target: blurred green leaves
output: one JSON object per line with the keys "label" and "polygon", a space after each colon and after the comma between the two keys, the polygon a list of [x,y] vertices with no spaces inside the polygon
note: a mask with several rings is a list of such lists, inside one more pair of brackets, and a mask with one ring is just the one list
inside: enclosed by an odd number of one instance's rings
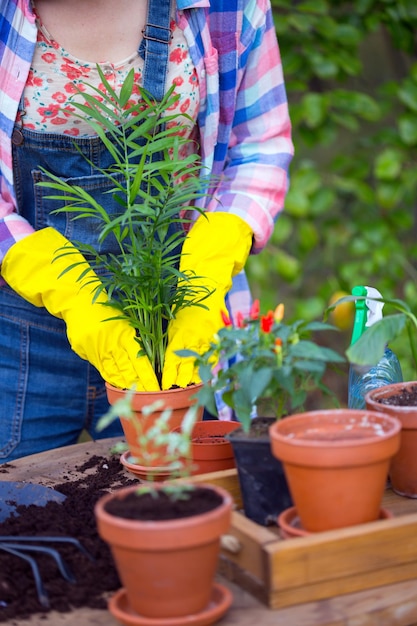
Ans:
{"label": "blurred green leaves", "polygon": [[417,229],[415,216],[417,200],[417,62],[417,3],[413,0],[300,1],[272,0],[274,20],[279,40],[292,122],[295,154],[290,173],[290,190],[287,197],[284,215],[277,220],[275,231],[265,251],[249,260],[248,271],[255,295],[275,301],[279,297],[286,302],[287,316],[303,310],[303,315],[314,317],[320,304],[324,310],[332,293],[339,289],[349,291],[356,283],[376,286],[385,297],[404,297],[413,310],[417,310]]}

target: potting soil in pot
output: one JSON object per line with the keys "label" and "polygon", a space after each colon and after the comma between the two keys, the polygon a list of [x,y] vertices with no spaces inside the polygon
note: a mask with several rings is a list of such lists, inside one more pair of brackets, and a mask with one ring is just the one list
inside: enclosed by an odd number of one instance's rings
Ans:
{"label": "potting soil in pot", "polygon": [[397,406],[417,406],[417,384],[408,389],[406,388],[403,389],[391,396],[377,399],[376,401],[382,404],[392,405]]}
{"label": "potting soil in pot", "polygon": [[222,499],[220,495],[208,489],[196,487],[192,493],[192,498],[180,498],[174,501],[169,494],[163,492],[159,493],[157,499],[154,494],[149,493],[141,494],[139,498],[136,493],[130,494],[122,499],[115,499],[108,503],[105,508],[106,512],[130,520],[152,521],[156,519],[161,520],[168,520],[184,518],[211,511],[222,504]]}
{"label": "potting soil in pot", "polygon": [[[45,545],[56,548],[70,568],[76,579],[76,583],[67,582],[61,575],[54,560],[50,556],[37,554],[35,558],[40,570],[42,581],[49,597],[50,611],[67,612],[80,607],[103,609],[107,608],[107,595],[121,587],[109,549],[98,535],[93,511],[95,503],[104,493],[117,486],[138,484],[137,480],[129,478],[125,473],[118,456],[106,458],[93,455],[88,461],[74,469],[81,473],[93,470],[72,483],[69,475],[68,481],[55,486],[56,490],[67,496],[63,503],[50,502],[45,506],[17,507],[18,516],[9,517],[1,526],[1,535],[26,536],[41,535],[68,536],[77,539],[92,556],[93,562],[74,546],[58,543]],[[14,555],[0,551],[0,622],[12,623],[13,618],[19,619],[46,612],[39,602],[31,569],[28,563]],[[8,470],[12,465],[0,466],[1,475],[6,479]]]}

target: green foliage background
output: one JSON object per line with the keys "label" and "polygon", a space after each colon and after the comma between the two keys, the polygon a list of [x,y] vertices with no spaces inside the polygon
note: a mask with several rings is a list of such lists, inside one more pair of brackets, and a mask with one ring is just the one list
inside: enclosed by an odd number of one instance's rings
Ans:
{"label": "green foliage background", "polygon": [[[356,284],[374,285],[386,297],[400,297],[407,301],[412,310],[417,310],[417,290],[415,261],[417,257],[416,200],[417,178],[417,3],[413,0],[358,0],[354,2],[317,0],[303,1],[272,0],[275,23],[280,46],[292,122],[295,156],[291,169],[291,182],[284,213],[277,222],[273,237],[265,250],[248,261],[248,275],[255,296],[261,298],[263,308],[271,308],[281,301],[286,304],[286,317],[316,318],[322,316],[331,294],[340,289],[348,291]],[[406,343],[393,346],[400,358],[405,378],[416,377],[409,369]]]}

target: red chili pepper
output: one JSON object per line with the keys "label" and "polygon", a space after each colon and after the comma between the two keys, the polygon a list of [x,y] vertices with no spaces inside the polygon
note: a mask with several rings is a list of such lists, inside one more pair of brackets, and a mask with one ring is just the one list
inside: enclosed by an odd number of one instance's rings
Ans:
{"label": "red chili pepper", "polygon": [[225,326],[232,326],[232,322],[229,316],[225,311],[221,310],[221,314],[222,320]]}
{"label": "red chili pepper", "polygon": [[266,333],[270,332],[274,324],[274,315],[273,311],[269,311],[266,315],[261,316],[260,325],[261,323],[261,330]]}
{"label": "red chili pepper", "polygon": [[243,328],[245,327],[245,323],[243,313],[239,311],[236,314],[236,324],[238,328]]}
{"label": "red chili pepper", "polygon": [[251,307],[249,315],[250,319],[255,320],[259,318],[260,310],[260,304],[259,299],[255,299]]}

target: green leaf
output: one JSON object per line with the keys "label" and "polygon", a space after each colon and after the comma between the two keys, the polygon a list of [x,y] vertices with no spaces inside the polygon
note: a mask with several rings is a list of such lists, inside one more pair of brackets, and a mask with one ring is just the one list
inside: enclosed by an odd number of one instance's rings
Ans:
{"label": "green leaf", "polygon": [[338,66],[336,62],[330,58],[320,54],[314,52],[309,56],[309,61],[313,70],[317,76],[323,79],[331,79],[336,77],[338,73]]}
{"label": "green leaf", "polygon": [[248,395],[250,399],[250,406],[253,406],[262,395],[264,391],[270,383],[272,376],[271,370],[268,368],[261,368],[251,372],[249,368],[247,371],[247,375],[246,379],[242,378],[242,385],[244,388],[247,384]]}
{"label": "green leaf", "polygon": [[376,194],[377,200],[384,209],[392,209],[396,207],[400,202],[403,196],[404,190],[402,183],[399,179],[394,181],[384,181],[379,184],[376,190]]}
{"label": "green leaf", "polygon": [[285,200],[285,209],[287,214],[298,218],[302,218],[307,216],[309,211],[309,199],[305,190],[301,186],[297,186],[293,185],[290,189]]}
{"label": "green leaf", "polygon": [[358,340],[346,350],[346,355],[349,361],[357,365],[368,366],[376,365],[383,355],[386,347],[389,343],[399,336],[404,329],[407,321],[407,315],[399,313],[395,315],[386,316],[368,328]]}
{"label": "green leaf", "polygon": [[134,81],[134,69],[132,68],[129,72],[124,81],[122,87],[120,91],[119,99],[120,105],[123,109],[125,107],[132,94],[133,87]]}
{"label": "green leaf", "polygon": [[297,10],[300,11],[320,15],[326,15],[329,9],[327,0],[307,0],[302,2],[297,5]]}
{"label": "green leaf", "polygon": [[296,344],[290,347],[290,351],[291,355],[298,358],[302,357],[309,360],[313,360],[335,362],[344,362],[345,358],[334,351],[335,350],[321,346],[309,341],[300,341]]}
{"label": "green leaf", "polygon": [[411,114],[407,113],[400,116],[398,122],[400,136],[402,140],[406,145],[411,146],[415,146],[417,143],[417,117],[415,114]]}
{"label": "green leaf", "polygon": [[300,274],[301,270],[301,266],[299,260],[293,256],[287,253],[283,250],[278,250],[275,261],[275,266],[276,270],[280,276],[284,277],[287,281],[291,282],[296,280]]}
{"label": "green leaf", "polygon": [[310,199],[310,214],[316,216],[324,214],[332,208],[335,204],[336,200],[336,196],[333,189],[326,187],[322,187],[315,192]]}
{"label": "green leaf", "polygon": [[405,105],[415,113],[417,112],[417,82],[413,81],[410,79],[406,79],[398,91],[398,96],[402,103]]}
{"label": "green leaf", "polygon": [[327,98],[322,95],[312,93],[305,96],[303,100],[304,117],[307,127],[314,128],[320,125],[326,119],[327,109]]}
{"label": "green leaf", "polygon": [[403,165],[403,156],[402,152],[391,148],[388,148],[379,154],[375,162],[375,173],[376,177],[382,180],[395,180],[399,175]]}
{"label": "green leaf", "polygon": [[311,18],[307,15],[294,13],[288,16],[288,25],[294,27],[297,31],[302,32],[307,32],[311,30],[313,26]]}

